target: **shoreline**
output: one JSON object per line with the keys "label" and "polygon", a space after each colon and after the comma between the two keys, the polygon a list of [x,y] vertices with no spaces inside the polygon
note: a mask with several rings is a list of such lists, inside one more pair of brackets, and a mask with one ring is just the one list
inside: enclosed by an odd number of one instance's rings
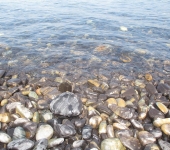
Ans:
{"label": "shoreline", "polygon": [[[23,148],[25,144],[29,145],[27,149],[36,149],[43,147],[50,150],[57,149],[86,149],[84,150],[96,149],[107,150],[108,146],[112,148],[117,146],[117,150],[122,150],[128,148],[134,150],[144,150],[154,148],[158,150],[165,146],[165,147],[170,148],[169,137],[170,112],[169,108],[170,86],[170,80],[160,77],[154,80],[154,73],[138,74],[136,78],[129,76],[125,76],[117,73],[113,73],[109,76],[99,75],[94,78],[84,78],[78,82],[74,83],[68,78],[64,78],[59,72],[55,78],[42,77],[40,78],[35,78],[23,73],[10,75],[4,70],[0,70],[0,94],[1,98],[0,117],[1,124],[0,145],[2,149],[12,149],[22,142],[21,147]],[[73,77],[79,79],[79,75]]]}

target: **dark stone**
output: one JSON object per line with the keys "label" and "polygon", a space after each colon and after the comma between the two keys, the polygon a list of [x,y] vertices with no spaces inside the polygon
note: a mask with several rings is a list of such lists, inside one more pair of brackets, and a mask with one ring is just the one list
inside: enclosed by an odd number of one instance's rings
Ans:
{"label": "dark stone", "polygon": [[28,134],[29,132],[29,138],[28,136],[26,137],[30,139],[33,138],[36,133],[37,127],[37,123],[33,122],[29,121],[31,122],[26,122],[23,127]]}
{"label": "dark stone", "polygon": [[34,142],[30,140],[23,138],[15,140],[14,140],[9,143],[8,144],[7,146],[8,150],[29,150],[34,146]]}
{"label": "dark stone", "polygon": [[158,83],[157,90],[158,92],[164,94],[165,95],[169,94],[170,90],[170,88],[168,84],[166,84],[160,83],[159,85]]}
{"label": "dark stone", "polygon": [[59,91],[63,93],[64,92],[68,92],[66,91],[72,92],[73,88],[72,90],[72,85],[71,84],[67,82],[64,82],[60,84],[59,87]]}
{"label": "dark stone", "polygon": [[101,102],[107,100],[107,96],[104,94],[99,94],[98,98],[98,102]]}
{"label": "dark stone", "polygon": [[154,128],[153,124],[151,124],[148,123],[143,125],[144,126],[144,130],[148,131],[149,132],[153,130]]}
{"label": "dark stone", "polygon": [[144,129],[142,124],[138,121],[133,119],[131,119],[131,122],[134,128],[136,128],[138,130],[143,130]]}
{"label": "dark stone", "polygon": [[116,113],[116,114],[124,119],[131,119],[132,118],[135,111],[134,109],[125,107],[119,107],[116,109],[117,110],[113,112]]}
{"label": "dark stone", "polygon": [[157,144],[153,143],[154,144],[149,144],[145,146],[144,150],[159,150],[160,149]]}
{"label": "dark stone", "polygon": [[122,98],[132,96],[136,95],[136,90],[135,92],[134,88],[129,88],[131,89],[127,89],[122,95],[121,93],[121,97],[124,97]]}
{"label": "dark stone", "polygon": [[35,144],[34,150],[46,150],[47,149],[48,141],[47,139],[42,139],[38,140]]}
{"label": "dark stone", "polygon": [[148,84],[147,84],[145,88],[146,88],[147,92],[151,95],[155,94],[156,92],[157,94],[157,91],[154,85],[150,83]]}
{"label": "dark stone", "polygon": [[162,150],[170,150],[170,143],[162,140],[160,139],[159,138],[158,142]]}
{"label": "dark stone", "polygon": [[84,119],[79,119],[75,120],[75,121],[74,123],[76,127],[80,128],[84,126],[86,122],[86,118],[82,118]]}
{"label": "dark stone", "polygon": [[105,94],[107,94],[105,95],[109,98],[118,98],[120,94],[120,88],[116,88],[114,89],[108,89]]}
{"label": "dark stone", "polygon": [[156,138],[157,139],[158,139],[162,137],[162,131],[158,128],[156,129],[155,129],[149,132]]}
{"label": "dark stone", "polygon": [[164,118],[164,114],[153,106],[150,106],[149,112],[148,113],[150,118],[159,118],[157,117],[161,118]]}
{"label": "dark stone", "polygon": [[50,108],[52,112],[52,113],[56,114],[70,117],[71,116],[76,116],[80,115],[81,111],[82,113],[82,107],[83,109],[82,103],[80,99],[78,99],[76,95],[70,92],[65,92],[60,95],[54,100],[50,103]]}
{"label": "dark stone", "polygon": [[18,86],[21,82],[21,80],[17,78],[13,78],[9,80],[8,79],[7,84],[9,86]]}
{"label": "dark stone", "polygon": [[102,103],[99,103],[96,108],[96,110],[100,112],[100,113],[104,113],[109,115],[109,116],[113,113],[107,106]]}
{"label": "dark stone", "polygon": [[133,132],[129,129],[123,129],[121,130],[117,130],[115,133],[115,134],[117,138],[122,137],[133,137]]}
{"label": "dark stone", "polygon": [[4,76],[5,72],[5,70],[0,70],[0,78],[2,78]]}
{"label": "dark stone", "polygon": [[84,148],[86,144],[86,141],[84,140],[76,140],[78,141],[74,141],[72,145],[73,145],[73,148],[77,148],[80,147]]}
{"label": "dark stone", "polygon": [[120,138],[119,138],[123,145],[129,149],[130,150],[141,150],[142,148],[142,147],[138,139],[133,137],[128,137],[128,138],[125,136],[120,136]]}
{"label": "dark stone", "polygon": [[86,140],[90,139],[92,135],[92,127],[87,125],[85,125],[82,130],[82,138]]}

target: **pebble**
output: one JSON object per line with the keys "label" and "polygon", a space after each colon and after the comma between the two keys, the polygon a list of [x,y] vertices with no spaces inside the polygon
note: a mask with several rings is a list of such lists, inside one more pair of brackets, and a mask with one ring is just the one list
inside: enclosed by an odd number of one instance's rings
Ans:
{"label": "pebble", "polygon": [[56,146],[64,142],[64,138],[54,138],[49,140],[48,141],[48,148],[51,148]]}
{"label": "pebble", "polygon": [[153,135],[146,131],[141,131],[138,133],[138,137],[142,145],[144,146],[148,144],[153,143],[157,140],[156,139]]}
{"label": "pebble", "polygon": [[163,125],[164,124],[170,124],[170,118],[160,119],[162,118],[156,118],[158,119],[154,120],[153,124],[155,125],[153,126],[159,127]]}
{"label": "pebble", "polygon": [[99,134],[106,133],[107,131],[106,126],[107,128],[107,124],[106,121],[101,121],[99,127]]}
{"label": "pebble", "polygon": [[100,85],[100,84],[98,80],[89,80],[86,82],[90,85],[88,86],[92,86],[99,87]]}
{"label": "pebble", "polygon": [[48,141],[47,139],[41,139],[37,141],[36,142],[33,150],[46,150],[47,149]]}
{"label": "pebble", "polygon": [[6,143],[6,144],[10,142],[11,141],[11,137],[7,134],[3,132],[0,132],[0,142],[2,143]]}
{"label": "pebble", "polygon": [[120,136],[120,140],[124,146],[131,150],[141,150],[142,147],[138,139],[133,137],[128,137]]}
{"label": "pebble", "polygon": [[89,125],[93,128],[98,128],[99,125],[102,120],[103,119],[99,116],[94,116],[90,118],[89,121]]}
{"label": "pebble", "polygon": [[161,129],[165,134],[169,136],[170,134],[170,124],[163,124],[161,127]]}
{"label": "pebble", "polygon": [[67,92],[63,93],[58,97],[50,103],[50,109],[52,112],[52,113],[61,115],[71,117],[71,116],[75,116],[79,115],[82,111],[82,103],[80,99],[78,99],[76,95],[70,92]]}
{"label": "pebble", "polygon": [[9,143],[8,144],[7,146],[8,150],[29,150],[34,146],[34,142],[25,138],[21,138],[21,139],[14,140]]}
{"label": "pebble", "polygon": [[164,104],[160,102],[156,102],[157,107],[165,114],[169,113],[168,112],[168,109]]}
{"label": "pebble", "polygon": [[159,146],[160,146],[162,150],[170,150],[170,143],[166,141],[164,141],[160,139],[158,140]]}
{"label": "pebble", "polygon": [[20,116],[24,118],[31,119],[33,117],[33,113],[27,108],[22,105],[17,105],[16,108],[16,113],[20,115]]}
{"label": "pebble", "polygon": [[112,138],[115,137],[114,132],[113,126],[111,125],[107,125],[106,130],[106,131],[108,138]]}
{"label": "pebble", "polygon": [[38,98],[38,94],[37,96],[36,92],[32,91],[30,91],[28,95],[30,98],[37,100]]}
{"label": "pebble", "polygon": [[53,131],[54,132],[52,127],[50,125],[46,124],[45,125],[41,125],[37,130],[36,135],[36,139],[37,141],[41,139],[44,139],[45,138],[49,140],[53,135]]}
{"label": "pebble", "polygon": [[26,134],[23,128],[19,126],[20,127],[16,127],[14,130],[13,136],[13,140],[22,139],[20,138],[25,138],[26,136]]}
{"label": "pebble", "polygon": [[145,146],[144,150],[160,150],[159,146],[157,144],[153,143],[154,144],[149,144]]}
{"label": "pebble", "polygon": [[145,79],[148,81],[152,81],[152,79],[153,79],[151,74],[147,73],[145,75]]}
{"label": "pebble", "polygon": [[7,123],[9,123],[11,120],[11,115],[8,113],[4,113],[0,114],[0,122]]}
{"label": "pebble", "polygon": [[126,149],[118,138],[110,138],[103,140],[101,143],[101,150],[126,150]]}
{"label": "pebble", "polygon": [[92,127],[87,125],[85,125],[82,130],[82,138],[85,140],[87,140],[91,138],[92,134]]}
{"label": "pebble", "polygon": [[149,94],[152,95],[156,93],[157,93],[157,91],[154,85],[150,83],[146,84],[146,89]]}

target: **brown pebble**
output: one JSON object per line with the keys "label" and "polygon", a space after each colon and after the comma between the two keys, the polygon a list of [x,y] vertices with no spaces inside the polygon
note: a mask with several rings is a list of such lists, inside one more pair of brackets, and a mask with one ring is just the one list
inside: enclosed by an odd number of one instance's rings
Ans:
{"label": "brown pebble", "polygon": [[168,109],[164,104],[160,102],[156,102],[157,107],[165,114],[169,113],[168,112]]}
{"label": "brown pebble", "polygon": [[0,122],[7,123],[9,123],[11,120],[10,114],[8,113],[4,113],[0,114]]}
{"label": "brown pebble", "polygon": [[161,127],[161,129],[165,134],[169,136],[170,134],[170,124],[163,124]]}
{"label": "brown pebble", "polygon": [[152,79],[152,75],[148,73],[145,74],[145,79],[149,81],[153,80]]}

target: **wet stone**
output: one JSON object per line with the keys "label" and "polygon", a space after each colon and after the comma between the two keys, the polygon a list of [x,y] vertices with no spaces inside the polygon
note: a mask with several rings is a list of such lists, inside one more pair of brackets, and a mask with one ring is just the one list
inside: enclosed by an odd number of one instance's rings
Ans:
{"label": "wet stone", "polygon": [[36,133],[37,127],[37,123],[36,123],[29,121],[25,123],[24,123],[23,127],[26,132],[26,137],[30,139],[34,137]]}
{"label": "wet stone", "polygon": [[162,131],[158,128],[149,132],[157,139],[161,138],[162,136]]}
{"label": "wet stone", "polygon": [[74,148],[83,147],[87,144],[86,143],[85,140],[76,140],[78,141],[74,141],[72,145]]}
{"label": "wet stone", "polygon": [[113,112],[124,119],[131,119],[132,118],[135,111],[134,109],[125,107],[119,107],[116,109],[117,110]]}
{"label": "wet stone", "polygon": [[9,123],[11,120],[11,115],[8,113],[4,113],[0,114],[0,122],[5,123]]}
{"label": "wet stone", "polygon": [[153,143],[154,144],[149,144],[145,146],[144,150],[160,150],[160,149],[158,145]]}
{"label": "wet stone", "polygon": [[141,150],[141,146],[142,147],[138,139],[133,137],[127,137],[129,138],[121,136],[120,135],[120,140],[124,146],[131,150]]}
{"label": "wet stone", "polygon": [[99,116],[92,116],[89,120],[89,125],[93,128],[98,128],[99,125],[102,120],[103,119]]}
{"label": "wet stone", "polygon": [[107,125],[106,129],[107,137],[109,138],[113,138],[114,136],[114,130],[112,125]]}
{"label": "wet stone", "polygon": [[152,106],[151,105],[148,113],[150,118],[152,118],[159,117],[164,118],[164,114],[160,111],[154,107]]}
{"label": "wet stone", "polygon": [[81,100],[77,98],[77,96],[70,92],[67,92],[63,93],[58,97],[50,103],[50,108],[52,112],[52,113],[61,115],[70,117],[71,116],[75,116],[79,115],[82,111],[82,104]]}
{"label": "wet stone", "polygon": [[9,143],[8,144],[7,146],[8,150],[29,150],[34,146],[34,142],[30,140],[24,138],[20,139],[14,140]]}
{"label": "wet stone", "polygon": [[141,131],[138,133],[138,137],[142,145],[144,146],[148,144],[153,143],[156,141],[155,137],[153,135],[146,131]]}
{"label": "wet stone", "polygon": [[80,127],[80,128],[84,126],[86,122],[86,118],[82,118],[84,119],[79,119],[74,122],[76,123],[74,123],[76,127]]}
{"label": "wet stone", "polygon": [[89,80],[86,82],[90,85],[88,86],[92,86],[93,88],[93,86],[98,87],[100,86],[100,84],[98,80]]}
{"label": "wet stone", "polygon": [[161,84],[158,84],[157,88],[158,92],[163,94],[166,95],[170,93],[170,86],[167,84],[159,83]]}
{"label": "wet stone", "polygon": [[35,146],[33,150],[46,150],[48,144],[48,140],[46,139],[42,139],[38,140],[35,144]]}
{"label": "wet stone", "polygon": [[16,108],[16,113],[20,115],[20,116],[24,118],[31,119],[33,117],[33,113],[27,108],[22,105],[17,105]]}
{"label": "wet stone", "polygon": [[66,91],[72,92],[73,88],[72,90],[72,86],[71,83],[65,82],[64,82],[60,84],[59,87],[59,91],[63,93],[64,92],[68,92]]}
{"label": "wet stone", "polygon": [[126,150],[126,148],[122,145],[121,141],[117,138],[109,138],[104,140],[103,140],[101,144],[101,150]]}
{"label": "wet stone", "polygon": [[160,139],[158,140],[159,146],[160,146],[162,150],[170,150],[170,143],[166,141],[164,141]]}
{"label": "wet stone", "polygon": [[87,125],[85,125],[82,130],[82,138],[86,140],[90,139],[92,135],[92,127]]}
{"label": "wet stone", "polygon": [[50,125],[44,124],[46,125],[42,125],[37,129],[36,136],[36,140],[45,139],[43,138],[49,139],[53,136],[53,132],[54,132],[52,127]]}
{"label": "wet stone", "polygon": [[13,140],[22,139],[20,138],[25,138],[26,134],[23,128],[19,126],[20,127],[16,127],[14,130],[13,136]]}
{"label": "wet stone", "polygon": [[145,74],[145,78],[147,81],[151,81],[152,79],[152,75],[148,73]]}
{"label": "wet stone", "polygon": [[157,107],[165,114],[169,113],[168,112],[168,109],[164,104],[160,102],[156,102]]}
{"label": "wet stone", "polygon": [[169,136],[170,134],[170,124],[163,124],[161,127],[161,129],[165,134]]}
{"label": "wet stone", "polygon": [[0,70],[0,78],[2,78],[4,76],[5,72],[5,70]]}
{"label": "wet stone", "polygon": [[18,86],[21,82],[21,80],[17,78],[13,78],[9,80],[8,79],[7,84],[9,86]]}
{"label": "wet stone", "polygon": [[37,100],[38,98],[38,94],[37,96],[36,92],[32,91],[30,91],[28,97],[29,95],[29,98]]}
{"label": "wet stone", "polygon": [[131,122],[134,127],[135,128],[139,130],[144,130],[143,126],[139,121],[132,119],[131,118]]}
{"label": "wet stone", "polygon": [[0,132],[0,142],[3,143],[9,143],[11,141],[11,137],[7,134],[3,132]]}
{"label": "wet stone", "polygon": [[132,61],[132,60],[128,55],[124,54],[123,53],[120,57],[120,60],[125,63],[128,63]]}
{"label": "wet stone", "polygon": [[51,148],[56,146],[64,142],[64,138],[54,138],[49,140],[48,141],[48,148]]}
{"label": "wet stone", "polygon": [[152,95],[156,93],[157,93],[157,91],[154,85],[149,83],[149,84],[146,85],[146,89],[149,94]]}

